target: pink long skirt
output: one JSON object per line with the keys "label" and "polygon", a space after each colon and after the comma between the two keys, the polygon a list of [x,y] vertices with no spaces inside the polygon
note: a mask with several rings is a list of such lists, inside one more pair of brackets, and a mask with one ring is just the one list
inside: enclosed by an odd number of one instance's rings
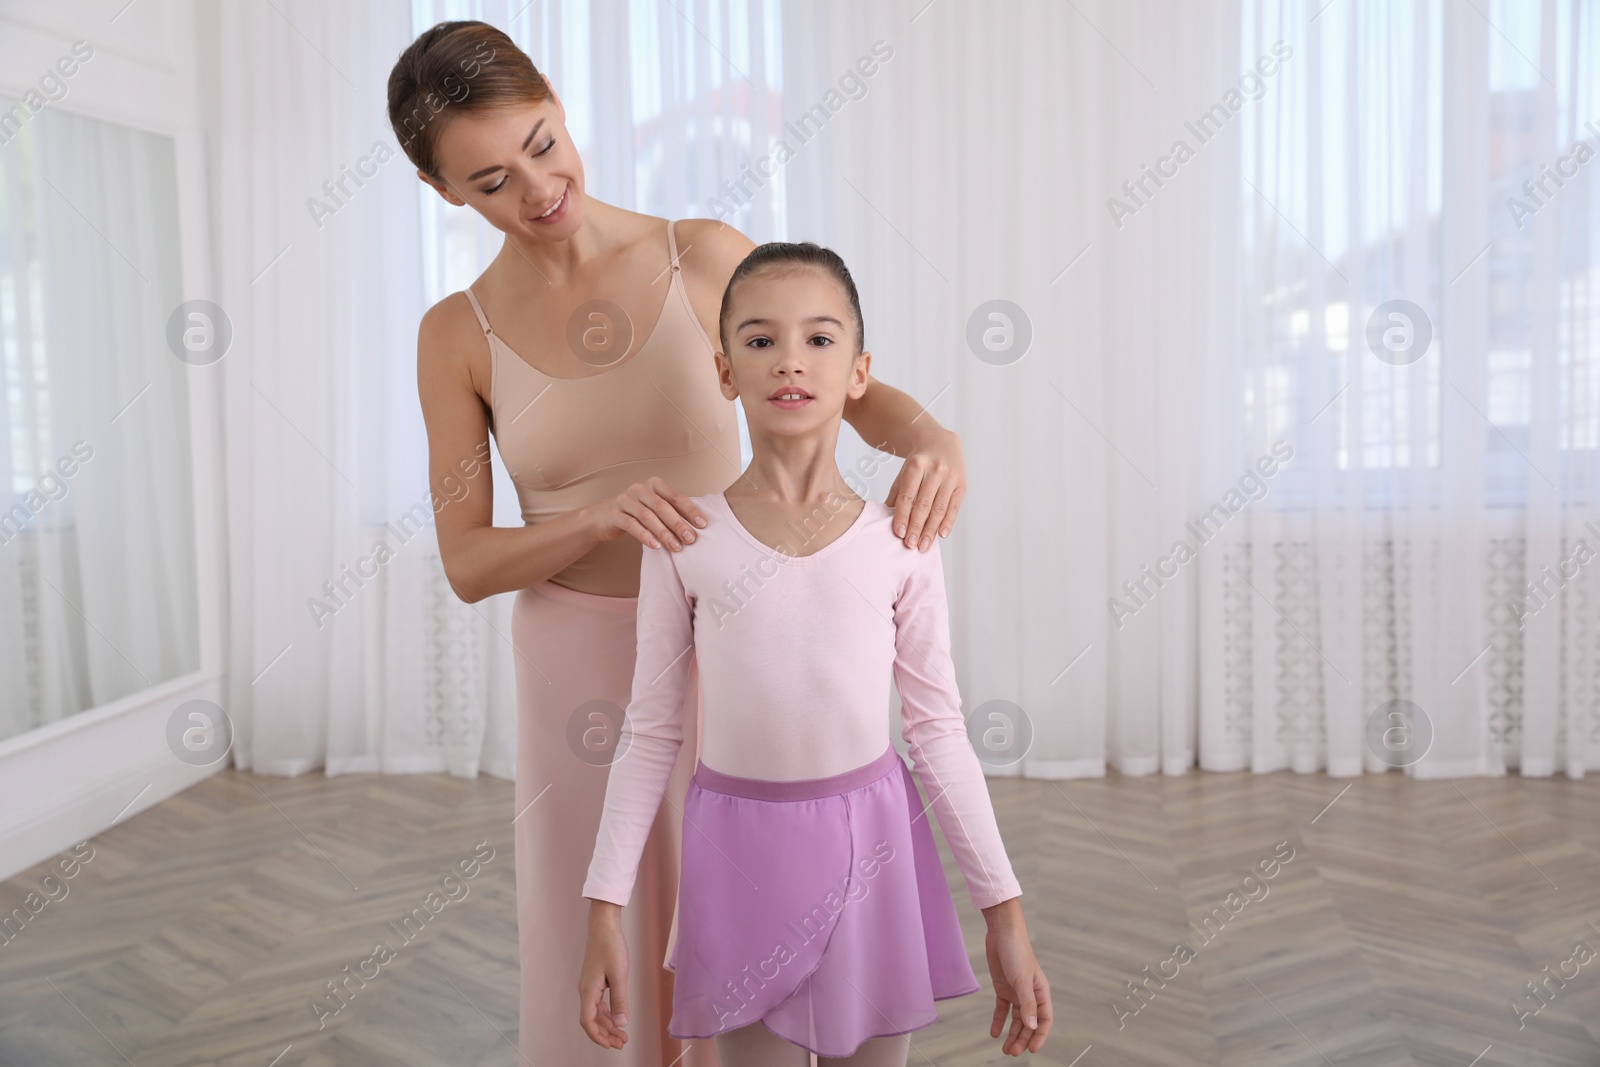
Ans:
{"label": "pink long skirt", "polygon": [[518,725],[513,839],[521,972],[519,1046],[523,1062],[579,1067],[719,1067],[712,1040],[679,1041],[667,1034],[673,1001],[673,973],[664,967],[676,938],[676,907],[684,797],[699,755],[700,690],[697,665],[692,665],[686,699],[684,744],[642,858],[633,896],[622,914],[630,957],[628,1042],[622,1051],[596,1046],[580,1028],[577,986],[584,954],[589,901],[581,895],[603,809],[610,759],[631,693],[635,654],[636,597],[609,597],[577,591],[547,581],[519,592],[514,602],[511,638],[516,654]]}

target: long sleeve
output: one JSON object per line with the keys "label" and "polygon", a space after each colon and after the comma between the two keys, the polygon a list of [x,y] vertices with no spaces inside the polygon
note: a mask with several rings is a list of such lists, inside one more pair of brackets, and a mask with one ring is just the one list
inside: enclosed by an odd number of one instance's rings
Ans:
{"label": "long sleeve", "polygon": [[582,896],[628,905],[642,853],[675,764],[684,736],[682,713],[693,650],[693,602],[686,593],[670,550],[646,548],[643,552],[636,619],[637,650],[630,702],[626,711],[618,757],[610,769],[601,821]]}
{"label": "long sleeve", "polygon": [[932,548],[918,556],[895,602],[896,650],[893,672],[902,703],[902,737],[908,742],[911,761],[966,881],[973,906],[980,910],[1022,894],[1006,854],[981,766],[967,736],[950,648],[947,604],[939,542],[936,537]]}

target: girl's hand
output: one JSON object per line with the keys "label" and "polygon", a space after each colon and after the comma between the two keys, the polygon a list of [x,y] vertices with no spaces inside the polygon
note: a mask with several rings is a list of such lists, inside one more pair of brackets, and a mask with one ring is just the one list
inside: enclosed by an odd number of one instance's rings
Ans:
{"label": "girl's hand", "polygon": [[[578,986],[580,1002],[580,1025],[591,1040],[605,1048],[622,1049],[626,1043],[627,982],[629,965],[626,941],[622,930],[620,906],[605,901],[591,900],[589,923],[584,962]],[[609,1005],[604,999],[609,989]]]}
{"label": "girl's hand", "polygon": [[675,551],[696,538],[690,525],[705,527],[705,514],[663,478],[653,476],[645,481],[633,484],[612,500],[592,505],[597,541],[610,541],[629,533],[649,547],[658,548],[662,542]]}
{"label": "girl's hand", "polygon": [[949,536],[966,490],[966,471],[960,439],[953,431],[946,430],[932,447],[917,451],[907,456],[885,502],[894,509],[893,528],[909,547],[917,546],[924,551],[932,545],[934,532]]}
{"label": "girl's hand", "polygon": [[[996,1004],[990,1032],[991,1037],[1000,1037],[1009,1010],[1012,1017],[1010,1031],[1002,1043],[1002,1051],[1008,1055],[1021,1055],[1024,1051],[1037,1052],[1044,1046],[1053,1018],[1048,980],[1036,960],[1021,914],[1019,902],[1014,898],[984,912],[990,921],[986,937],[986,954],[996,998]],[[1004,909],[1003,918],[990,915]]]}

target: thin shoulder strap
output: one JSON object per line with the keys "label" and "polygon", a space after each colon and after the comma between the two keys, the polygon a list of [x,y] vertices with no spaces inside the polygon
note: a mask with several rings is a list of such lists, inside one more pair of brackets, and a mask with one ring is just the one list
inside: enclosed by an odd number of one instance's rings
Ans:
{"label": "thin shoulder strap", "polygon": [[463,290],[466,295],[478,319],[486,334],[492,334],[493,332],[489,324],[478,300],[470,287]]}
{"label": "thin shoulder strap", "polygon": [[675,224],[676,220],[669,220],[668,229],[669,262],[669,266],[672,271],[678,271],[678,255],[675,237]]}

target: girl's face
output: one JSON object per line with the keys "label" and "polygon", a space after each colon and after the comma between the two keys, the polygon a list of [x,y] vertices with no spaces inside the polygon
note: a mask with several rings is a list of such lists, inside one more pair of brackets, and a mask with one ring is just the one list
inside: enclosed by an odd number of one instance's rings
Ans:
{"label": "girl's face", "polygon": [[728,319],[727,352],[717,352],[718,374],[725,397],[742,399],[749,427],[784,436],[801,436],[832,425],[835,433],[847,399],[862,396],[869,382],[870,353],[859,351],[854,315],[843,287],[819,268],[772,266],[740,281],[734,288]]}
{"label": "girl's face", "polygon": [[538,242],[569,239],[581,225],[583,214],[583,171],[581,159],[564,126],[564,110],[552,90],[551,99],[529,107],[498,108],[485,112],[460,114],[449,120],[440,135],[438,147],[444,187],[422,175],[451,204],[471,206],[500,231]]}

